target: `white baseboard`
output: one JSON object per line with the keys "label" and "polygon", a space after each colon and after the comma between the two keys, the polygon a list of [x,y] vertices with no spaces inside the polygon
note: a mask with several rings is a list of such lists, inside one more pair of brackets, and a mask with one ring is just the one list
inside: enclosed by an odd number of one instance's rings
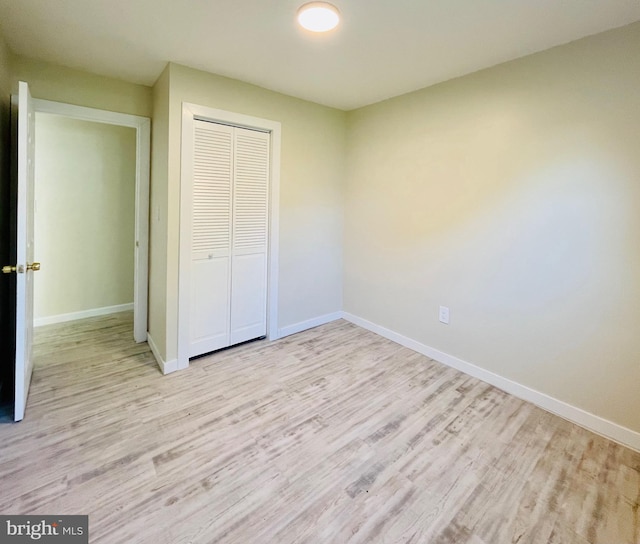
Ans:
{"label": "white baseboard", "polygon": [[34,319],[34,325],[35,327],[72,321],[92,317],[100,316],[127,311],[132,311],[134,308],[134,303],[118,305],[98,308],[76,312],[68,313]]}
{"label": "white baseboard", "polygon": [[147,342],[160,368],[161,372],[165,375],[174,372],[178,370],[178,360],[176,359],[167,362],[162,358],[158,349],[150,334],[147,331]]}
{"label": "white baseboard", "polygon": [[477,378],[519,398],[524,400],[595,433],[610,439],[634,450],[640,451],[640,433],[637,432],[533,389],[431,347],[347,312],[343,312],[342,317],[346,320],[426,356],[432,359]]}
{"label": "white baseboard", "polygon": [[343,312],[339,311],[333,313],[327,314],[301,322],[278,329],[278,338],[282,338],[294,334],[340,319],[343,317]]}

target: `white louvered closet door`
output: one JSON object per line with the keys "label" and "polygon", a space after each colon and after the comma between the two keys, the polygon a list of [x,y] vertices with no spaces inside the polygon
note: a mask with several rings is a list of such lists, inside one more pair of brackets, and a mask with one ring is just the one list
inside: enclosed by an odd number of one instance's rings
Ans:
{"label": "white louvered closet door", "polygon": [[268,218],[269,147],[270,141],[270,134],[245,129],[235,128],[232,248],[231,314],[231,345],[266,335],[267,236]]}
{"label": "white louvered closet door", "polygon": [[231,215],[233,171],[233,146],[234,128],[196,120],[194,138],[192,246],[190,309],[190,357],[196,356],[228,346],[230,338],[231,241]]}
{"label": "white louvered closet door", "polygon": [[248,340],[266,335],[266,304],[268,219],[269,157],[270,137],[267,133],[196,120],[194,138],[193,212],[190,318],[190,358]]}

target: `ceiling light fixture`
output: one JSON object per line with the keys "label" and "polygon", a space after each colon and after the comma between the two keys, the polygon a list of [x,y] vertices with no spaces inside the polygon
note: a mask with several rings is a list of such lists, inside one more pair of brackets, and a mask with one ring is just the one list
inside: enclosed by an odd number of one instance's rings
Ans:
{"label": "ceiling light fixture", "polygon": [[338,9],[330,3],[324,2],[310,2],[299,8],[297,15],[298,23],[304,28],[313,32],[326,32],[335,28],[340,23],[340,13]]}

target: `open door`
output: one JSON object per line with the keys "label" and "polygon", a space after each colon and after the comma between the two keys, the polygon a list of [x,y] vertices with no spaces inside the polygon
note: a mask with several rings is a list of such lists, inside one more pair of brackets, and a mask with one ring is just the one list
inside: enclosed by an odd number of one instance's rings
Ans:
{"label": "open door", "polygon": [[17,193],[15,254],[17,264],[3,267],[3,273],[16,273],[16,328],[15,371],[15,402],[14,419],[19,422],[24,416],[33,367],[32,350],[33,324],[33,272],[39,270],[40,264],[33,262],[34,250],[34,188],[35,114],[27,83],[20,81],[18,97],[12,97],[12,115],[17,115],[17,132],[13,141],[17,151],[17,159],[14,169],[16,177]]}

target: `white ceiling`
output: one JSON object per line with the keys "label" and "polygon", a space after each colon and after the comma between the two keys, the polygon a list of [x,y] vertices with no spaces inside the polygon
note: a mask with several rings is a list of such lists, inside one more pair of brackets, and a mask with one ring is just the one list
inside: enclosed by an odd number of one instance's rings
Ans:
{"label": "white ceiling", "polygon": [[369,104],[573,40],[640,20],[640,0],[332,0],[344,16],[340,28],[325,35],[314,35],[296,27],[295,12],[305,0],[0,0],[0,26],[10,48],[14,53],[152,86],[168,60],[234,78],[304,99],[347,110]]}

